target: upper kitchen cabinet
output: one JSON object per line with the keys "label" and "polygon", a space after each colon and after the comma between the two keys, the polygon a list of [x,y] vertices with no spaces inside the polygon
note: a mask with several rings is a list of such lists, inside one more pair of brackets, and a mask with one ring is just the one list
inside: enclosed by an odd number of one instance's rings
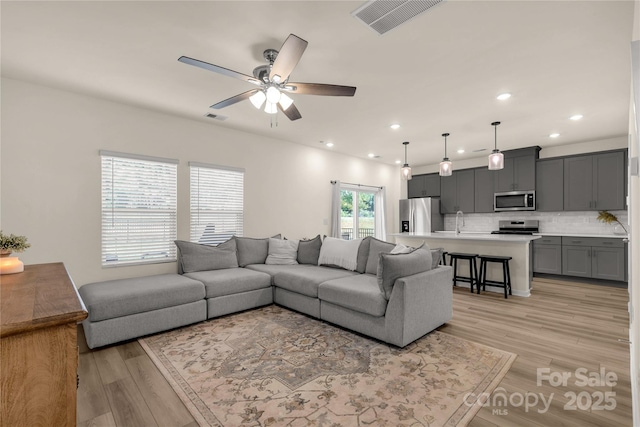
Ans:
{"label": "upper kitchen cabinet", "polygon": [[474,213],[494,213],[494,182],[496,171],[489,170],[487,167],[474,168],[474,184],[475,188],[474,207]]}
{"label": "upper kitchen cabinet", "polygon": [[438,173],[414,175],[412,179],[408,181],[408,198],[431,197],[440,197],[440,177]]}
{"label": "upper kitchen cabinet", "polygon": [[495,182],[495,192],[504,192],[515,191],[532,190],[536,190],[536,161],[541,147],[536,146],[521,149],[504,151],[504,168],[500,170],[496,171]]}
{"label": "upper kitchen cabinet", "polygon": [[597,210],[620,210],[625,209],[625,150],[605,153],[564,158],[564,210],[580,211]]}
{"label": "upper kitchen cabinet", "polygon": [[474,169],[466,169],[453,172],[451,176],[441,177],[441,198],[440,209],[442,214],[452,214],[458,211],[469,212],[474,212],[474,193],[475,189],[474,182]]}
{"label": "upper kitchen cabinet", "polygon": [[536,209],[539,211],[550,211],[555,212],[564,210],[564,196],[563,191],[564,171],[564,160],[560,158],[558,159],[545,159],[536,161]]}

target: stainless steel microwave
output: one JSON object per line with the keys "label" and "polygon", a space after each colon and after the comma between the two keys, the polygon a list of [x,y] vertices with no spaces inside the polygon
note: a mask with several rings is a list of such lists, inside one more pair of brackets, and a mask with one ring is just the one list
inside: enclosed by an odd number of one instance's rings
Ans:
{"label": "stainless steel microwave", "polygon": [[524,211],[528,210],[531,211],[535,210],[535,191],[512,191],[510,192],[502,192],[494,194],[494,211],[498,212],[503,211]]}

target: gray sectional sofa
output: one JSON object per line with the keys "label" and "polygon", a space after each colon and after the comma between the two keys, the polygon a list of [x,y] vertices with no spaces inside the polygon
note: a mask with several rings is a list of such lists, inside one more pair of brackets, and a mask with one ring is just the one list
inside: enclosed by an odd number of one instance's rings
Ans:
{"label": "gray sectional sofa", "polygon": [[320,237],[300,242],[268,237],[268,239],[234,238],[216,247],[178,241],[178,273],[94,283],[80,287],[79,292],[89,312],[89,316],[83,323],[89,348],[94,348],[245,310],[275,303],[397,346],[403,347],[452,319],[452,267],[438,265],[442,250],[406,248],[372,238],[350,241],[328,238],[323,243]]}

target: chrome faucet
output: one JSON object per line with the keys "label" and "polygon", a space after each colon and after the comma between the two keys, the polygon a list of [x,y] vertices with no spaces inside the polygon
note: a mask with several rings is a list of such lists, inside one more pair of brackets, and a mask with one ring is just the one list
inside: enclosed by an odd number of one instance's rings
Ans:
{"label": "chrome faucet", "polygon": [[462,225],[464,228],[465,224],[464,219],[464,215],[462,211],[457,211],[456,213],[456,217],[455,234],[458,235],[460,234],[460,229],[459,223],[458,221],[460,216],[462,219]]}

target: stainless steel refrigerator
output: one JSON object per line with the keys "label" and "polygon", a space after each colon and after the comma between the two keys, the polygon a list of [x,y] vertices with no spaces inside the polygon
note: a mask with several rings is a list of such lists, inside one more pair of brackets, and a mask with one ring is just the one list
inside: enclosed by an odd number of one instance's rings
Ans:
{"label": "stainless steel refrigerator", "polygon": [[427,233],[433,231],[439,231],[444,229],[444,220],[443,216],[440,212],[440,198],[413,198],[411,199],[401,199],[399,207],[400,223],[400,231],[412,233]]}

